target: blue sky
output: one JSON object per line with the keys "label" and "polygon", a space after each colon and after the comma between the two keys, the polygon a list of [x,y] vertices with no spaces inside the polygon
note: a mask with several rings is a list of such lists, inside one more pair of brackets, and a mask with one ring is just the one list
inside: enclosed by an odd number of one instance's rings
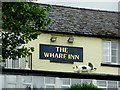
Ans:
{"label": "blue sky", "polygon": [[39,0],[36,2],[45,4],[60,5],[66,6],[77,7],[82,8],[95,9],[99,10],[114,11],[118,11],[118,4],[119,0]]}

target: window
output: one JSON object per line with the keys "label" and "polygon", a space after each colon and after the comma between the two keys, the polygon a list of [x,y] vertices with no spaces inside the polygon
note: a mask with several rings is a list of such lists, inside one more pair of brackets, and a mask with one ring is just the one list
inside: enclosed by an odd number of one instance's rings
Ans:
{"label": "window", "polygon": [[[45,88],[51,88],[55,88],[56,84],[56,79],[53,77],[47,77],[43,78],[45,79]],[[49,90],[50,89],[48,89],[48,90]]]}
{"label": "window", "polygon": [[7,58],[5,62],[6,64],[6,68],[12,68],[16,69],[20,68],[20,58],[16,60],[8,59]]}
{"label": "window", "polygon": [[62,80],[62,84],[65,85],[70,85],[70,79],[65,78],[63,79]]}
{"label": "window", "polygon": [[22,76],[21,79],[22,88],[26,88],[26,90],[29,90],[30,87],[31,89],[33,85],[32,84],[32,80],[33,80],[31,76]]}
{"label": "window", "polygon": [[79,79],[71,79],[71,85],[76,84],[81,84],[81,80]]}
{"label": "window", "polygon": [[6,75],[5,78],[6,82],[5,80],[5,84],[6,88],[17,88],[17,77],[14,75]]}
{"label": "window", "polygon": [[115,81],[108,81],[108,88],[115,88],[113,89],[117,88],[117,82]]}
{"label": "window", "polygon": [[120,88],[120,80],[118,83],[118,88]]}
{"label": "window", "polygon": [[103,41],[103,63],[107,63],[118,64],[119,63],[118,60],[118,42],[116,41]]}
{"label": "window", "polygon": [[92,80],[88,79],[83,79],[82,83],[88,83],[88,84],[92,83]]}
{"label": "window", "polygon": [[102,80],[98,80],[97,83],[98,88],[99,87],[106,88],[107,87],[106,84],[107,86],[106,82],[107,81]]}
{"label": "window", "polygon": [[69,88],[71,84],[71,79],[69,78],[60,78],[60,85],[61,83],[60,88]]}
{"label": "window", "polygon": [[45,88],[43,87],[44,85],[44,77],[40,76],[34,76],[33,79],[33,88]]}
{"label": "window", "polygon": [[48,84],[55,84],[55,78],[53,77],[46,77],[45,79],[45,83]]}
{"label": "window", "polygon": [[[27,89],[24,90],[31,90],[33,89],[29,89],[29,88],[33,88],[36,90],[45,90],[43,89],[42,88],[47,88],[47,90],[58,90],[53,88],[63,88],[64,89],[69,87],[74,84],[79,84],[86,83],[90,84],[91,83],[98,87],[98,88],[102,88],[102,90],[120,90],[120,81],[103,80],[84,79],[66,78],[53,77],[39,76],[33,76],[25,75],[27,76],[19,75],[4,75],[3,73],[2,78],[0,75],[0,77],[2,84],[0,88],[2,87],[5,88],[27,88]],[[38,89],[40,88],[42,89]],[[63,89],[59,89],[61,90]]]}
{"label": "window", "polygon": [[109,81],[101,80],[97,80],[97,84],[98,88],[104,88],[106,90],[119,90],[116,88],[119,88],[118,82],[119,83],[118,81]]}

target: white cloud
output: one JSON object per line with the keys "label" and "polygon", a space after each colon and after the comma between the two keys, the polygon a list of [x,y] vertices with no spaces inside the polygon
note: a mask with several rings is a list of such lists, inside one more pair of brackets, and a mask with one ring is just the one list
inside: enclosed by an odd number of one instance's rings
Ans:
{"label": "white cloud", "polygon": [[119,2],[120,0],[37,0],[40,2]]}
{"label": "white cloud", "polygon": [[104,10],[111,11],[118,11],[118,4],[119,0],[38,0],[37,3],[50,4],[55,5],[59,5],[68,6],[81,8],[94,9]]}

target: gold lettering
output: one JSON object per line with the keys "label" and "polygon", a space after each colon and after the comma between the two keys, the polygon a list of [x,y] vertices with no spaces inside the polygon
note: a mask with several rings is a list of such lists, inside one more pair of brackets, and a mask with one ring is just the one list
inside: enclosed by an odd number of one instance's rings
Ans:
{"label": "gold lettering", "polygon": [[71,58],[74,59],[75,59],[74,55],[71,54]]}
{"label": "gold lettering", "polygon": [[59,48],[61,47],[56,47],[57,51],[58,52],[59,52]]}
{"label": "gold lettering", "polygon": [[63,56],[63,54],[61,53],[59,53],[59,58],[62,58]]}
{"label": "gold lettering", "polygon": [[63,58],[66,58],[67,54],[63,54]]}
{"label": "gold lettering", "polygon": [[75,56],[71,54],[68,54],[68,59],[75,59]]}
{"label": "gold lettering", "polygon": [[54,53],[50,53],[50,57],[53,57],[54,59]]}
{"label": "gold lettering", "polygon": [[63,52],[68,53],[67,49],[68,51],[68,48],[56,47],[58,53],[59,52]]}
{"label": "gold lettering", "polygon": [[60,46],[60,52],[64,52],[64,48],[61,48]]}
{"label": "gold lettering", "polygon": [[57,52],[55,55],[55,58],[59,58]]}
{"label": "gold lettering", "polygon": [[75,55],[75,59],[78,59],[79,61],[79,55]]}
{"label": "gold lettering", "polygon": [[71,59],[71,54],[68,54],[68,59]]}
{"label": "gold lettering", "polygon": [[47,57],[49,57],[49,53],[44,52],[44,56]]}
{"label": "gold lettering", "polygon": [[68,50],[67,52],[68,48],[65,48],[65,53],[68,53]]}

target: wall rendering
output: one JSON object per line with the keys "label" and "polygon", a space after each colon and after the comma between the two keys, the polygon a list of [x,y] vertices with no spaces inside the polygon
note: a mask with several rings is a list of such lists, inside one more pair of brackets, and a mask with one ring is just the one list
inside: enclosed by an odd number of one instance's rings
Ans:
{"label": "wall rendering", "polygon": [[[94,68],[96,68],[98,69],[89,73],[97,73],[110,74],[114,74],[118,75],[118,69],[119,69],[118,67],[102,66],[101,67],[102,59],[102,44],[103,40],[112,40],[117,41],[117,39],[107,39],[103,38],[89,37],[81,36],[77,36],[58,34],[48,34],[44,33],[40,35],[37,40],[32,41],[27,45],[28,47],[31,46],[35,47],[35,50],[32,55],[32,69],[35,70],[42,70],[49,71],[66,72],[74,72],[73,70],[73,66],[78,65],[88,65],[89,62],[92,63]],[[83,49],[83,62],[74,62],[73,64],[71,63],[62,63],[50,62],[50,60],[43,59],[39,59],[39,48],[40,48],[39,46],[40,44],[53,45],[65,46],[76,47],[82,47]],[[72,43],[68,43],[67,41],[69,37],[71,37],[72,36],[74,38],[74,42]],[[57,40],[55,42],[51,42],[50,39],[52,36],[56,36],[57,38]]]}

